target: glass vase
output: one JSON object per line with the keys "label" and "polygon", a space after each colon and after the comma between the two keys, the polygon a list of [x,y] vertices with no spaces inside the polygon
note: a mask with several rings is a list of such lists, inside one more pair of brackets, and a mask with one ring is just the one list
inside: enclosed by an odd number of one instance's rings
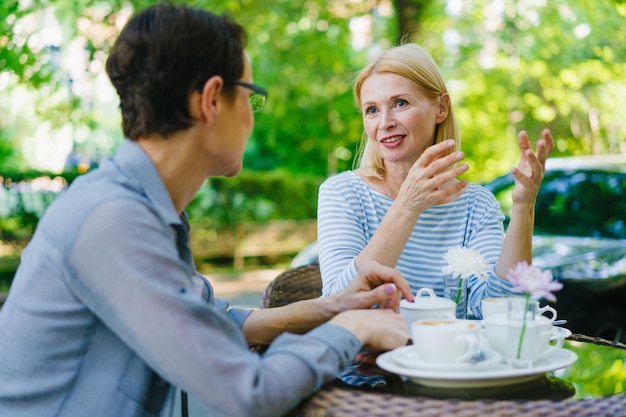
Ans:
{"label": "glass vase", "polygon": [[508,299],[508,318],[509,322],[521,323],[525,321],[534,321],[538,316],[538,301],[526,296],[513,296]]}
{"label": "glass vase", "polygon": [[467,319],[467,297],[468,295],[467,280],[451,274],[444,275],[444,297],[453,301],[457,304],[456,313],[456,319]]}
{"label": "glass vase", "polygon": [[533,324],[538,315],[538,301],[533,299],[529,295],[523,296],[514,296],[509,298],[507,318],[508,322],[508,348],[509,364],[517,368],[524,368],[532,365],[533,360],[528,357],[527,352],[531,343],[524,340],[526,336],[527,328]]}

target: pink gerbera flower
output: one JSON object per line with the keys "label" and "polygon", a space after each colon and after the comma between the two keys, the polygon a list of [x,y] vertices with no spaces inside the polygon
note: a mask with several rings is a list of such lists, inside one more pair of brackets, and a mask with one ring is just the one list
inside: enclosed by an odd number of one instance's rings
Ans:
{"label": "pink gerbera flower", "polygon": [[530,265],[525,261],[521,261],[513,266],[507,273],[506,278],[513,285],[515,290],[526,293],[535,298],[544,298],[552,302],[556,301],[556,296],[552,293],[561,289],[564,285],[558,281],[554,281],[551,271],[543,271],[538,267]]}

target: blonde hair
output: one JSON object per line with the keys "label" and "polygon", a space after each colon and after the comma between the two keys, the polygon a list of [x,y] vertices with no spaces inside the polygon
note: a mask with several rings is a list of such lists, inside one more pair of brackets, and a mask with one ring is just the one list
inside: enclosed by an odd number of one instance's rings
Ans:
{"label": "blonde hair", "polygon": [[[357,74],[354,84],[354,95],[359,109],[361,100],[361,89],[364,82],[368,77],[375,73],[387,72],[397,74],[414,82],[430,97],[435,99],[448,92],[443,78],[437,65],[428,52],[418,45],[413,43],[408,43],[387,50],[373,60]],[[364,132],[355,163],[366,177],[375,177],[380,179],[384,177],[385,170],[383,161],[369,141],[367,136]],[[438,143],[446,139],[456,139],[456,150],[460,149],[460,133],[454,116],[453,107],[450,100],[447,118],[437,126],[434,143]]]}

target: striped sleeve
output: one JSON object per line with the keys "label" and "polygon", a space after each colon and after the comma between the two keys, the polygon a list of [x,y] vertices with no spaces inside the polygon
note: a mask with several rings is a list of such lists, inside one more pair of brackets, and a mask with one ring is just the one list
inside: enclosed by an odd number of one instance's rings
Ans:
{"label": "striped sleeve", "polygon": [[323,287],[323,296],[327,296],[338,292],[345,288],[354,277],[357,271],[354,259],[363,249],[368,241],[365,229],[367,225],[363,210],[359,208],[360,202],[357,194],[345,181],[341,181],[342,173],[337,176],[329,178],[320,188],[318,199],[318,247]]}

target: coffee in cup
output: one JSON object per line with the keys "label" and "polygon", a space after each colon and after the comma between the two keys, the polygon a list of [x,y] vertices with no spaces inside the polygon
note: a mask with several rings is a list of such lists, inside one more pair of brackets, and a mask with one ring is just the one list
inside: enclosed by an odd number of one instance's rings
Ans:
{"label": "coffee in cup", "polygon": [[412,326],[413,344],[421,360],[434,363],[448,363],[463,362],[468,360],[478,353],[481,334],[481,327],[479,322],[471,320],[449,319],[427,319],[413,322]]}
{"label": "coffee in cup", "polygon": [[506,315],[508,312],[508,298],[504,297],[498,298],[492,297],[494,298],[485,298],[481,301],[481,305],[482,315],[483,319],[495,315]]}
{"label": "coffee in cup", "polygon": [[405,320],[409,333],[409,337],[412,337],[412,324],[416,321],[428,319],[436,319],[440,318],[453,319],[456,317],[456,304],[451,300],[436,296],[432,288],[424,287],[417,291],[414,302],[413,303],[401,299],[399,313]]}

